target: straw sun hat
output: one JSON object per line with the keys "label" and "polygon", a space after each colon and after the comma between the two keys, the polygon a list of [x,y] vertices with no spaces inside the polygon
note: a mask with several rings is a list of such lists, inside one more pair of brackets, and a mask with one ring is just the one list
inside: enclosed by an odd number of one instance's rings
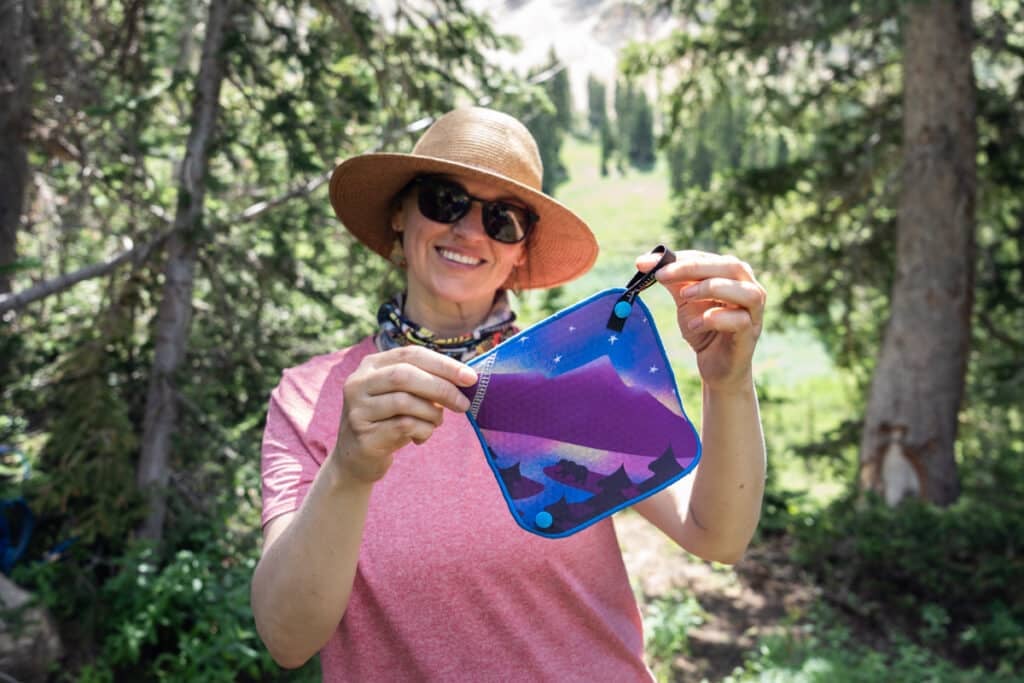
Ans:
{"label": "straw sun hat", "polygon": [[526,263],[514,271],[504,287],[522,289],[554,287],[584,274],[596,260],[598,249],[596,239],[584,221],[569,209],[541,191],[542,165],[536,142],[525,126],[513,117],[490,109],[471,107],[453,110],[438,119],[422,136],[410,154],[390,153],[369,153],[350,158],[335,168],[330,183],[330,199],[336,214],[349,231],[363,243],[388,259],[397,238],[391,226],[394,198],[412,179],[421,174],[453,175],[483,180],[502,194],[516,198],[527,205],[540,217],[527,239]]}

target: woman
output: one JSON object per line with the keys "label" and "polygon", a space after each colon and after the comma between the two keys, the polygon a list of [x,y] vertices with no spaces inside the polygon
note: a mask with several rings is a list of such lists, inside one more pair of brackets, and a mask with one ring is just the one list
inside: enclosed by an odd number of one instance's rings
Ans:
{"label": "woman", "polygon": [[[574,213],[541,192],[541,163],[534,139],[519,121],[490,109],[468,108],[446,113],[425,133],[411,154],[367,154],[346,161],[333,172],[330,197],[338,217],[358,239],[406,269],[407,292],[381,309],[382,330],[357,345],[286,371],[271,400],[263,448],[264,550],[253,578],[253,608],[260,635],[281,666],[299,666],[320,650],[324,680],[651,680],[643,659],[641,622],[610,519],[565,539],[549,540],[524,532],[513,522],[466,417],[469,403],[458,388],[474,384],[476,373],[461,362],[515,333],[505,293],[508,288],[548,288],[582,275],[595,261],[598,247],[590,230]],[[703,385],[703,457],[688,498],[670,487],[634,507],[686,550],[706,559],[730,563],[741,558],[758,521],[765,471],[764,450],[750,361],[760,331],[765,295],[749,267],[733,258],[681,251],[657,276],[676,300],[680,332],[695,349]],[[637,266],[649,271],[655,259],[640,256]]]}

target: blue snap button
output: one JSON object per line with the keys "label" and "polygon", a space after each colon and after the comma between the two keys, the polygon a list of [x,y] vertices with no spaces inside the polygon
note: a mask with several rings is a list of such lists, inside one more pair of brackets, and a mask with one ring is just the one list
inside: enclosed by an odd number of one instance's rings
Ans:
{"label": "blue snap button", "polygon": [[632,307],[630,303],[626,301],[620,301],[615,304],[613,311],[616,318],[624,319],[629,316]]}
{"label": "blue snap button", "polygon": [[541,511],[536,514],[535,518],[535,522],[538,527],[542,529],[545,529],[551,526],[553,522],[553,517],[548,511]]}

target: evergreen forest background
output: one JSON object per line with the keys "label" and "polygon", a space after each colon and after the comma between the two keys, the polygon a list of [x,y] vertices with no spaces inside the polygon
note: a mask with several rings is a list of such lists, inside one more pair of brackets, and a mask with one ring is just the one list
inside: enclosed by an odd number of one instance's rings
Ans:
{"label": "evergreen forest background", "polygon": [[[641,17],[673,29],[623,48],[614,78],[587,77],[584,102],[572,96],[569,68],[552,48],[546,61],[521,70],[495,57],[523,44],[472,3],[444,0],[386,3],[247,0],[11,0],[0,4],[0,637],[0,680],[319,680],[317,661],[290,673],[277,668],[257,638],[249,605],[249,580],[259,552],[259,449],[268,396],[284,368],[352,343],[375,329],[376,305],[401,282],[387,264],[351,239],[332,214],[324,185],[338,160],[373,149],[408,150],[431,118],[459,104],[481,103],[522,117],[540,142],[547,190],[591,222],[603,249],[594,271],[564,288],[517,297],[521,320],[528,323],[632,275],[634,258],[658,242],[735,254],[751,264],[770,292],[768,325],[755,360],[769,451],[769,483],[762,523],[749,555],[735,570],[680,558],[735,583],[782,566],[815,596],[751,635],[726,669],[689,665],[703,656],[692,634],[713,617],[713,597],[686,590],[651,596],[638,584],[651,666],[662,680],[799,681],[1024,681],[1024,390],[1024,4],[1019,0],[569,1],[549,10]],[[699,415],[699,386],[686,348],[669,346],[690,415]],[[668,296],[652,290],[649,297],[663,331],[675,324]]]}

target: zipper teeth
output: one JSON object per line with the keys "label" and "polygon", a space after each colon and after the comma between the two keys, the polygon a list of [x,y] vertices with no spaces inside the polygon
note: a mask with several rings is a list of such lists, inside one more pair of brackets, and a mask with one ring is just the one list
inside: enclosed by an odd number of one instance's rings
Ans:
{"label": "zipper teeth", "polygon": [[469,412],[475,420],[476,419],[485,395],[489,382],[491,371],[497,359],[497,353],[493,353],[484,360],[478,373],[479,378],[477,391],[471,404]]}

